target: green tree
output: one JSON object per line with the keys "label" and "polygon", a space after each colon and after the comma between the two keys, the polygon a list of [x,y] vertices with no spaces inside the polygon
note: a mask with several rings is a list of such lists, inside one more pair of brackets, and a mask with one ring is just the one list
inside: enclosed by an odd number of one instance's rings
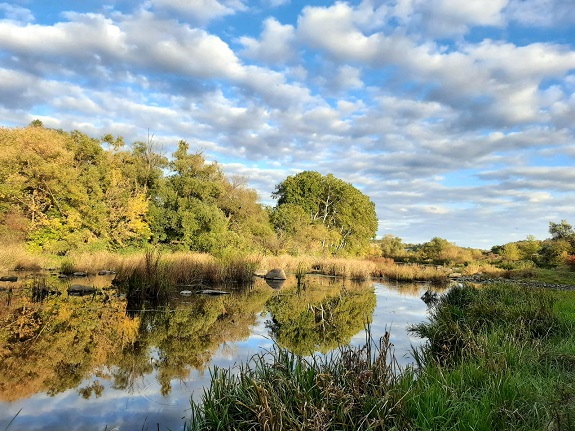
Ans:
{"label": "green tree", "polygon": [[[369,247],[370,240],[376,235],[378,221],[375,211],[375,206],[371,200],[352,185],[336,178],[331,174],[324,176],[317,172],[311,171],[305,171],[293,176],[290,176],[277,186],[272,196],[277,199],[276,213],[273,218],[274,226],[279,233],[286,234],[291,230],[297,233],[300,228],[294,225],[294,216],[301,217],[302,211],[306,216],[306,225],[321,225],[326,233],[321,240],[321,248],[324,252],[358,254],[365,252]],[[286,211],[281,211],[284,205],[291,205],[290,209]],[[283,220],[282,215],[287,215],[290,220]],[[294,207],[302,208],[298,214]]]}
{"label": "green tree", "polygon": [[402,241],[402,239],[391,234],[387,234],[381,239],[380,243],[381,255],[384,257],[392,258],[397,257],[402,257],[406,254],[405,250],[405,246]]}
{"label": "green tree", "polygon": [[549,222],[549,231],[552,236],[552,239],[567,239],[569,240],[575,236],[575,232],[570,224],[565,220],[563,220],[559,223]]}

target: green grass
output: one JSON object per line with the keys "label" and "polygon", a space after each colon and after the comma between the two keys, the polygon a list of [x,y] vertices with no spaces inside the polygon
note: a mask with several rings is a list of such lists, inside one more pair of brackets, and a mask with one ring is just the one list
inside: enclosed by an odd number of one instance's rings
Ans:
{"label": "green grass", "polygon": [[238,370],[214,369],[210,388],[206,389],[200,402],[192,403],[193,418],[185,425],[194,430],[269,429],[349,430],[362,429],[404,430],[575,430],[575,292],[528,289],[510,284],[499,284],[478,289],[468,286],[453,289],[443,297],[432,311],[429,322],[412,328],[415,333],[429,338],[427,344],[413,352],[418,365],[399,371],[395,368],[389,344],[384,340],[372,351],[372,340],[362,348],[344,347],[332,356],[304,359],[276,346],[268,354],[258,355]]}
{"label": "green grass", "polygon": [[532,268],[524,270],[515,270],[509,271],[509,278],[526,278],[535,281],[546,283],[570,285],[575,286],[575,271],[559,268],[548,269],[542,268]]}

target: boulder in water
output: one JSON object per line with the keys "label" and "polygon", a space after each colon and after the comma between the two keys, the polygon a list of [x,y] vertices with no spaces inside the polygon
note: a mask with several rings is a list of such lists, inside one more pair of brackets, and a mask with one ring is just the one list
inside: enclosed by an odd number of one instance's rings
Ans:
{"label": "boulder in water", "polygon": [[95,287],[91,286],[84,285],[78,284],[72,284],[68,289],[68,295],[73,296],[81,296],[90,295],[96,293],[97,289]]}
{"label": "boulder in water", "polygon": [[283,269],[279,268],[275,268],[267,272],[264,278],[268,280],[284,280],[287,278],[285,273]]}

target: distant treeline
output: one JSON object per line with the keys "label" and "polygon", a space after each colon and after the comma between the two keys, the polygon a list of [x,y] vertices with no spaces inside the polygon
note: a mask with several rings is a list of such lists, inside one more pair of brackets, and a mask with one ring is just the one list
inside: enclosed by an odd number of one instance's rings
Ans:
{"label": "distant treeline", "polygon": [[288,178],[277,186],[273,196],[277,199],[276,207],[266,207],[260,204],[256,192],[248,187],[246,178],[225,176],[220,165],[207,162],[201,151],[191,151],[187,141],[180,141],[175,152],[168,157],[158,150],[151,139],[126,145],[121,138],[107,134],[98,140],[78,131],[69,132],[44,128],[39,120],[34,120],[27,128],[0,128],[0,239],[5,243],[26,243],[29,249],[64,255],[72,251],[88,251],[137,249],[153,244],[177,250],[188,250],[220,254],[229,252],[290,253],[317,253],[345,255],[360,255],[368,250],[377,230],[377,219],[373,202],[353,186],[332,176],[307,171]]}
{"label": "distant treeline", "polygon": [[404,244],[401,238],[391,235],[387,235],[377,242],[382,256],[393,259],[398,262],[420,262],[444,265],[455,265],[466,264],[483,260],[487,260],[501,268],[510,269],[526,269],[534,267],[552,268],[562,266],[575,270],[575,230],[565,219],[559,223],[549,222],[550,239],[540,240],[531,235],[522,240],[494,246],[489,251],[460,247],[444,239],[436,237],[423,244]]}

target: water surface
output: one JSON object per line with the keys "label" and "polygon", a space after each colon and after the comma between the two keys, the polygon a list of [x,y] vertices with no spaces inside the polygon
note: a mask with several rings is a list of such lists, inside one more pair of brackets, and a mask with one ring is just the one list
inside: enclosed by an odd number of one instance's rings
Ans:
{"label": "water surface", "polygon": [[[63,294],[50,296],[33,303],[29,281],[13,283],[13,294],[9,301],[7,290],[0,291],[0,429],[4,429],[14,418],[9,430],[133,430],[182,429],[185,418],[189,417],[190,398],[198,399],[210,381],[210,366],[232,367],[276,343],[302,355],[313,353],[326,354],[341,345],[361,345],[365,343],[365,324],[370,323],[372,335],[377,338],[389,330],[397,359],[402,366],[411,363],[411,347],[423,341],[407,333],[406,326],[426,320],[427,305],[420,298],[429,285],[393,285],[376,282],[357,284],[329,278],[308,276],[303,287],[292,278],[280,289],[273,289],[260,279],[250,289],[238,289],[227,295],[213,297],[203,295],[181,296],[176,287],[169,304],[147,305],[135,309],[113,289],[105,289],[103,294],[70,298],[54,278],[47,281]],[[109,286],[111,277],[96,277],[82,282],[102,288]]]}

